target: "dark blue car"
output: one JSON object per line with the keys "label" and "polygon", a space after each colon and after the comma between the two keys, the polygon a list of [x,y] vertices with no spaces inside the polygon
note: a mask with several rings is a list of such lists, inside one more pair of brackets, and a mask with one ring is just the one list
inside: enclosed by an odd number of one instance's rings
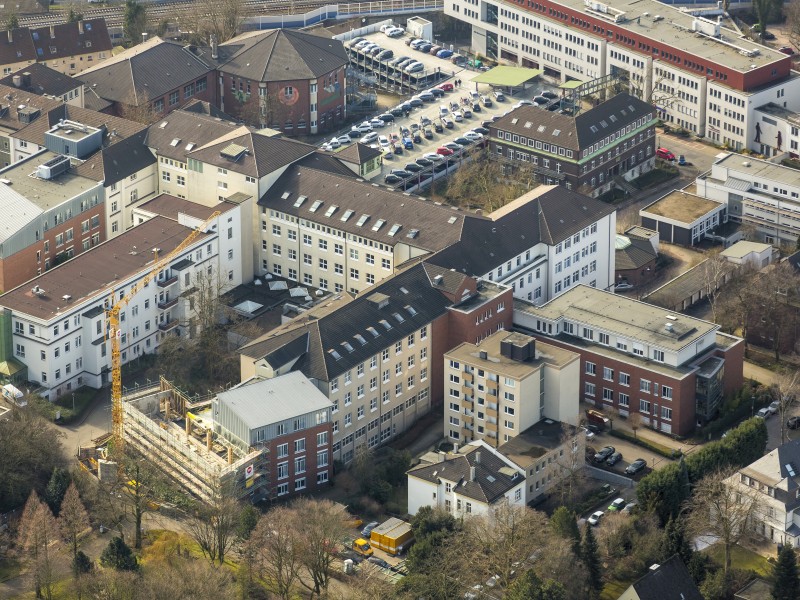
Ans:
{"label": "dark blue car", "polygon": [[404,147],[408,150],[413,150],[414,147],[412,139],[408,137],[404,137],[403,139],[403,143]]}

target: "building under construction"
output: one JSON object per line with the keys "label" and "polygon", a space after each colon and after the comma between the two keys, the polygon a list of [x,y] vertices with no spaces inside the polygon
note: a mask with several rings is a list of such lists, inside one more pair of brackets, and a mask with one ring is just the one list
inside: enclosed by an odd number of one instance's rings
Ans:
{"label": "building under construction", "polygon": [[124,442],[154,463],[185,490],[201,500],[208,500],[220,485],[232,486],[238,497],[256,502],[313,488],[328,481],[330,449],[330,401],[301,373],[290,373],[271,380],[249,380],[216,395],[190,397],[163,378],[158,385],[122,396]]}

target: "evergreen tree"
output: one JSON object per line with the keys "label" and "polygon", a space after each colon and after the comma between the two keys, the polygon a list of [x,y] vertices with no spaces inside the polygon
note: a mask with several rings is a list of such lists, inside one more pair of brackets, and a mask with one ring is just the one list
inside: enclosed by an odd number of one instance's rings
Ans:
{"label": "evergreen tree", "polygon": [[660,547],[661,559],[664,562],[677,553],[687,566],[692,558],[692,549],[685,535],[685,528],[681,521],[670,518],[665,527],[661,541]]}
{"label": "evergreen tree", "polygon": [[774,567],[774,573],[775,583],[773,589],[772,595],[775,600],[797,600],[800,596],[800,577],[798,573],[797,559],[794,551],[792,547],[788,545],[784,545],[778,557],[778,560]]}
{"label": "evergreen tree", "polygon": [[543,581],[530,569],[524,573],[510,585],[505,596],[505,600],[566,600],[566,592],[564,588],[561,584],[550,579]]}
{"label": "evergreen tree", "polygon": [[12,14],[8,19],[7,24],[7,28],[8,30],[12,30],[18,28],[19,28],[19,20],[16,14]]}
{"label": "evergreen tree", "polygon": [[123,19],[123,29],[125,36],[130,42],[131,45],[136,45],[142,41],[142,33],[146,31],[147,21],[146,9],[144,5],[140,4],[135,0],[126,0]]}
{"label": "evergreen tree", "polygon": [[587,524],[585,530],[581,551],[581,557],[587,569],[588,596],[589,598],[594,599],[598,598],[603,586],[600,559],[598,549],[598,545],[591,526]]}
{"label": "evergreen tree", "polygon": [[580,554],[580,546],[581,538],[574,512],[571,511],[564,506],[561,506],[554,511],[550,521],[551,526],[556,534],[563,538],[573,542],[573,550],[577,556]]}
{"label": "evergreen tree", "polygon": [[117,570],[134,571],[138,569],[138,562],[130,547],[119,537],[114,537],[103,551],[100,560],[102,565],[106,567],[111,567]]}
{"label": "evergreen tree", "polygon": [[44,499],[55,516],[59,514],[62,501],[71,482],[71,477],[69,472],[59,467],[54,467],[52,474],[45,491]]}

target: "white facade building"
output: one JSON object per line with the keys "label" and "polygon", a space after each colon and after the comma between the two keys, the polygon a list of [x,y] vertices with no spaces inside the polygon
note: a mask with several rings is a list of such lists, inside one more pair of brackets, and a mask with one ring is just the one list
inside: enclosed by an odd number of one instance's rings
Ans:
{"label": "white facade building", "polygon": [[[45,395],[54,398],[82,386],[98,388],[110,381],[111,350],[107,335],[105,309],[125,296],[133,284],[145,277],[152,268],[154,252],[164,256],[175,248],[205,220],[184,215],[171,219],[159,215],[57,267],[0,297],[0,310],[6,311],[4,323],[11,327],[13,356],[27,367],[29,380],[42,386]],[[172,334],[191,337],[196,333],[194,299],[199,280],[221,293],[241,283],[253,274],[242,274],[241,206],[230,203],[216,209],[223,211],[186,249],[130,300],[120,313],[122,364],[142,354],[153,352],[165,336]]]}

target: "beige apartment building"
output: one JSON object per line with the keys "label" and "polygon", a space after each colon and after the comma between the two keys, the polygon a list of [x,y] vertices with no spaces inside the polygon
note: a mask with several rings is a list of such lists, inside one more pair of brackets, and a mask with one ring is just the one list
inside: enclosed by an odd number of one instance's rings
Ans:
{"label": "beige apartment building", "polygon": [[458,444],[482,439],[494,447],[507,442],[541,421],[558,421],[575,426],[578,422],[579,402],[580,356],[576,353],[540,342],[529,336],[517,332],[499,331],[476,344],[463,343],[444,355],[444,376],[445,396],[444,427],[445,435]]}

